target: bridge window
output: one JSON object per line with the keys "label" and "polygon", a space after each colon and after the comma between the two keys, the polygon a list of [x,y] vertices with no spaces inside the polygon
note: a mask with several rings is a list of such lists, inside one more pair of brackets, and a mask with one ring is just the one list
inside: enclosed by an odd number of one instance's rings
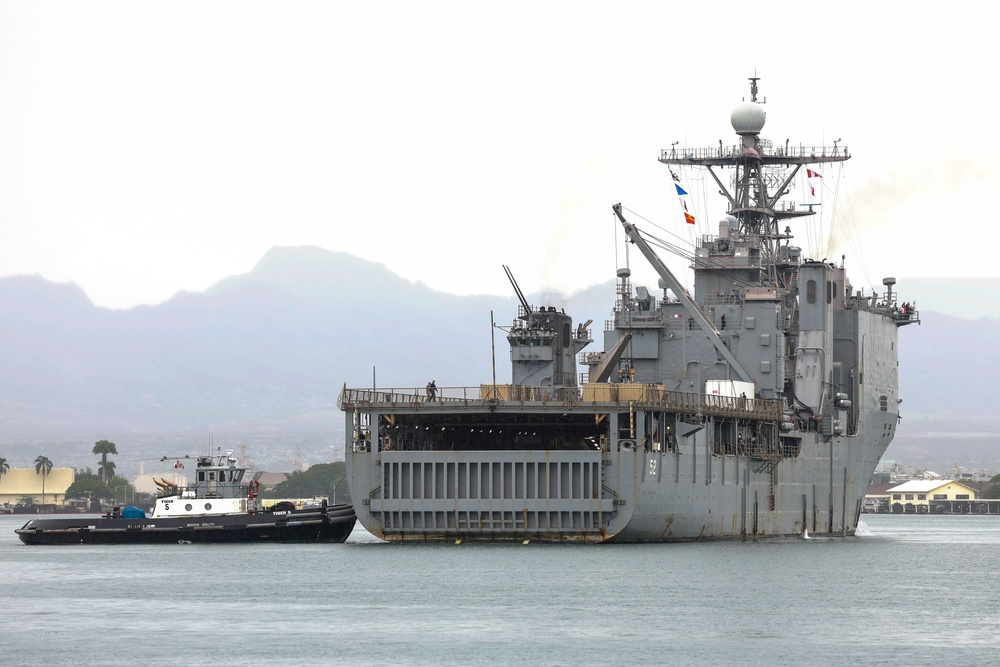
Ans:
{"label": "bridge window", "polygon": [[807,303],[810,304],[815,304],[817,300],[817,286],[815,280],[811,279],[807,281],[807,291],[806,289]]}

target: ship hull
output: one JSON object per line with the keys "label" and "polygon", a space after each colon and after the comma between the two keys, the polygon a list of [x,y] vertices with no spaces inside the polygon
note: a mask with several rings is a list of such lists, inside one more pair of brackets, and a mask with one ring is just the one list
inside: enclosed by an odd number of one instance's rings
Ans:
{"label": "ship hull", "polygon": [[23,543],[30,545],[103,544],[232,543],[275,542],[323,542],[342,543],[348,538],[356,522],[354,510],[349,504],[310,509],[294,510],[283,513],[266,513],[178,518],[142,519],[76,516],[72,517],[31,520],[16,532]]}
{"label": "ship hull", "polygon": [[[387,541],[584,542],[656,542],[749,539],[819,535],[854,535],[866,486],[889,440],[881,436],[894,426],[897,415],[877,410],[863,415],[858,431],[838,436],[815,431],[792,431],[784,436],[798,446],[778,457],[739,452],[718,440],[712,419],[672,443],[652,443],[646,448],[625,437],[594,450],[496,450],[485,436],[465,451],[395,451],[354,445],[347,450],[346,463],[358,519],[369,532]],[[449,407],[423,409],[424,418],[441,418],[443,423],[472,425],[507,409],[511,422],[543,421],[547,413],[574,413],[578,422],[640,423],[654,413],[626,403],[602,405],[521,405],[491,410],[465,405],[458,417],[447,414]],[[385,405],[370,408],[373,421],[392,409]],[[348,413],[348,429],[353,428],[356,415]]]}
{"label": "ship hull", "polygon": [[[865,485],[853,481],[869,479],[875,466],[858,458],[853,464],[841,459],[833,464],[821,458],[779,464],[773,486],[770,473],[749,457],[718,457],[695,445],[690,450],[677,452],[620,451],[610,456],[601,453],[544,451],[512,456],[507,453],[386,453],[370,473],[383,472],[398,487],[358,508],[359,521],[371,533],[389,541],[648,542],[749,539],[811,535],[854,535]],[[475,490],[457,491],[471,470],[486,473],[501,491],[494,496],[468,498]],[[441,498],[433,488],[417,489],[399,479],[411,470],[422,476],[443,475],[433,483],[445,492]],[[541,470],[561,487],[538,493],[536,473]],[[601,496],[586,493],[601,476],[614,479]],[[834,448],[863,449],[858,438],[843,438]],[[368,465],[354,457],[355,475],[366,478]]]}

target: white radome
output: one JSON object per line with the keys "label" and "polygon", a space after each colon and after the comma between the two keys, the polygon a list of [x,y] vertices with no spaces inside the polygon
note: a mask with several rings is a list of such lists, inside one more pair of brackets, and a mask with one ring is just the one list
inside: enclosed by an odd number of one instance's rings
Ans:
{"label": "white radome", "polygon": [[751,134],[759,134],[763,127],[765,122],[766,113],[760,104],[753,102],[743,102],[735,107],[731,114],[731,124],[736,133],[740,135]]}

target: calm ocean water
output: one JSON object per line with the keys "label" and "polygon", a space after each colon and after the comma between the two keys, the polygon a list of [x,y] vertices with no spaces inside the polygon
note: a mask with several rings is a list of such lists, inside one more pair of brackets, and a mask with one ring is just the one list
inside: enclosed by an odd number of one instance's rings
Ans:
{"label": "calm ocean water", "polygon": [[0,516],[0,610],[3,665],[201,665],[210,663],[264,665],[800,665],[904,665],[994,660],[1000,647],[1000,517],[962,517],[867,515],[859,538],[664,545],[387,545],[358,529],[345,545],[227,545],[26,547],[12,533],[26,518]]}

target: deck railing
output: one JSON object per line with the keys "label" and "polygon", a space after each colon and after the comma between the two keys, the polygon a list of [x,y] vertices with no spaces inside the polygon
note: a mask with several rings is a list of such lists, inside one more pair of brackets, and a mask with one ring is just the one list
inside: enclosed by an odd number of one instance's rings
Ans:
{"label": "deck railing", "polygon": [[377,406],[390,410],[455,409],[488,407],[495,409],[508,406],[558,409],[583,408],[600,405],[612,410],[630,406],[634,409],[655,410],[693,415],[699,414],[740,417],[770,421],[780,421],[782,417],[781,400],[702,394],[663,390],[660,385],[621,383],[601,383],[582,386],[582,391],[572,387],[536,387],[512,385],[482,385],[475,387],[438,387],[433,401],[424,388],[375,388],[359,389],[345,388],[337,399],[340,410],[367,409]]}
{"label": "deck railing", "polygon": [[750,152],[743,145],[735,145],[692,148],[679,148],[661,149],[660,162],[670,162],[690,160],[699,161],[703,160],[730,159],[744,157],[787,158],[798,159],[805,158],[816,159],[820,161],[832,159],[838,160],[850,158],[850,154],[846,146],[813,146],[784,144],[785,145],[769,146],[762,145]]}

